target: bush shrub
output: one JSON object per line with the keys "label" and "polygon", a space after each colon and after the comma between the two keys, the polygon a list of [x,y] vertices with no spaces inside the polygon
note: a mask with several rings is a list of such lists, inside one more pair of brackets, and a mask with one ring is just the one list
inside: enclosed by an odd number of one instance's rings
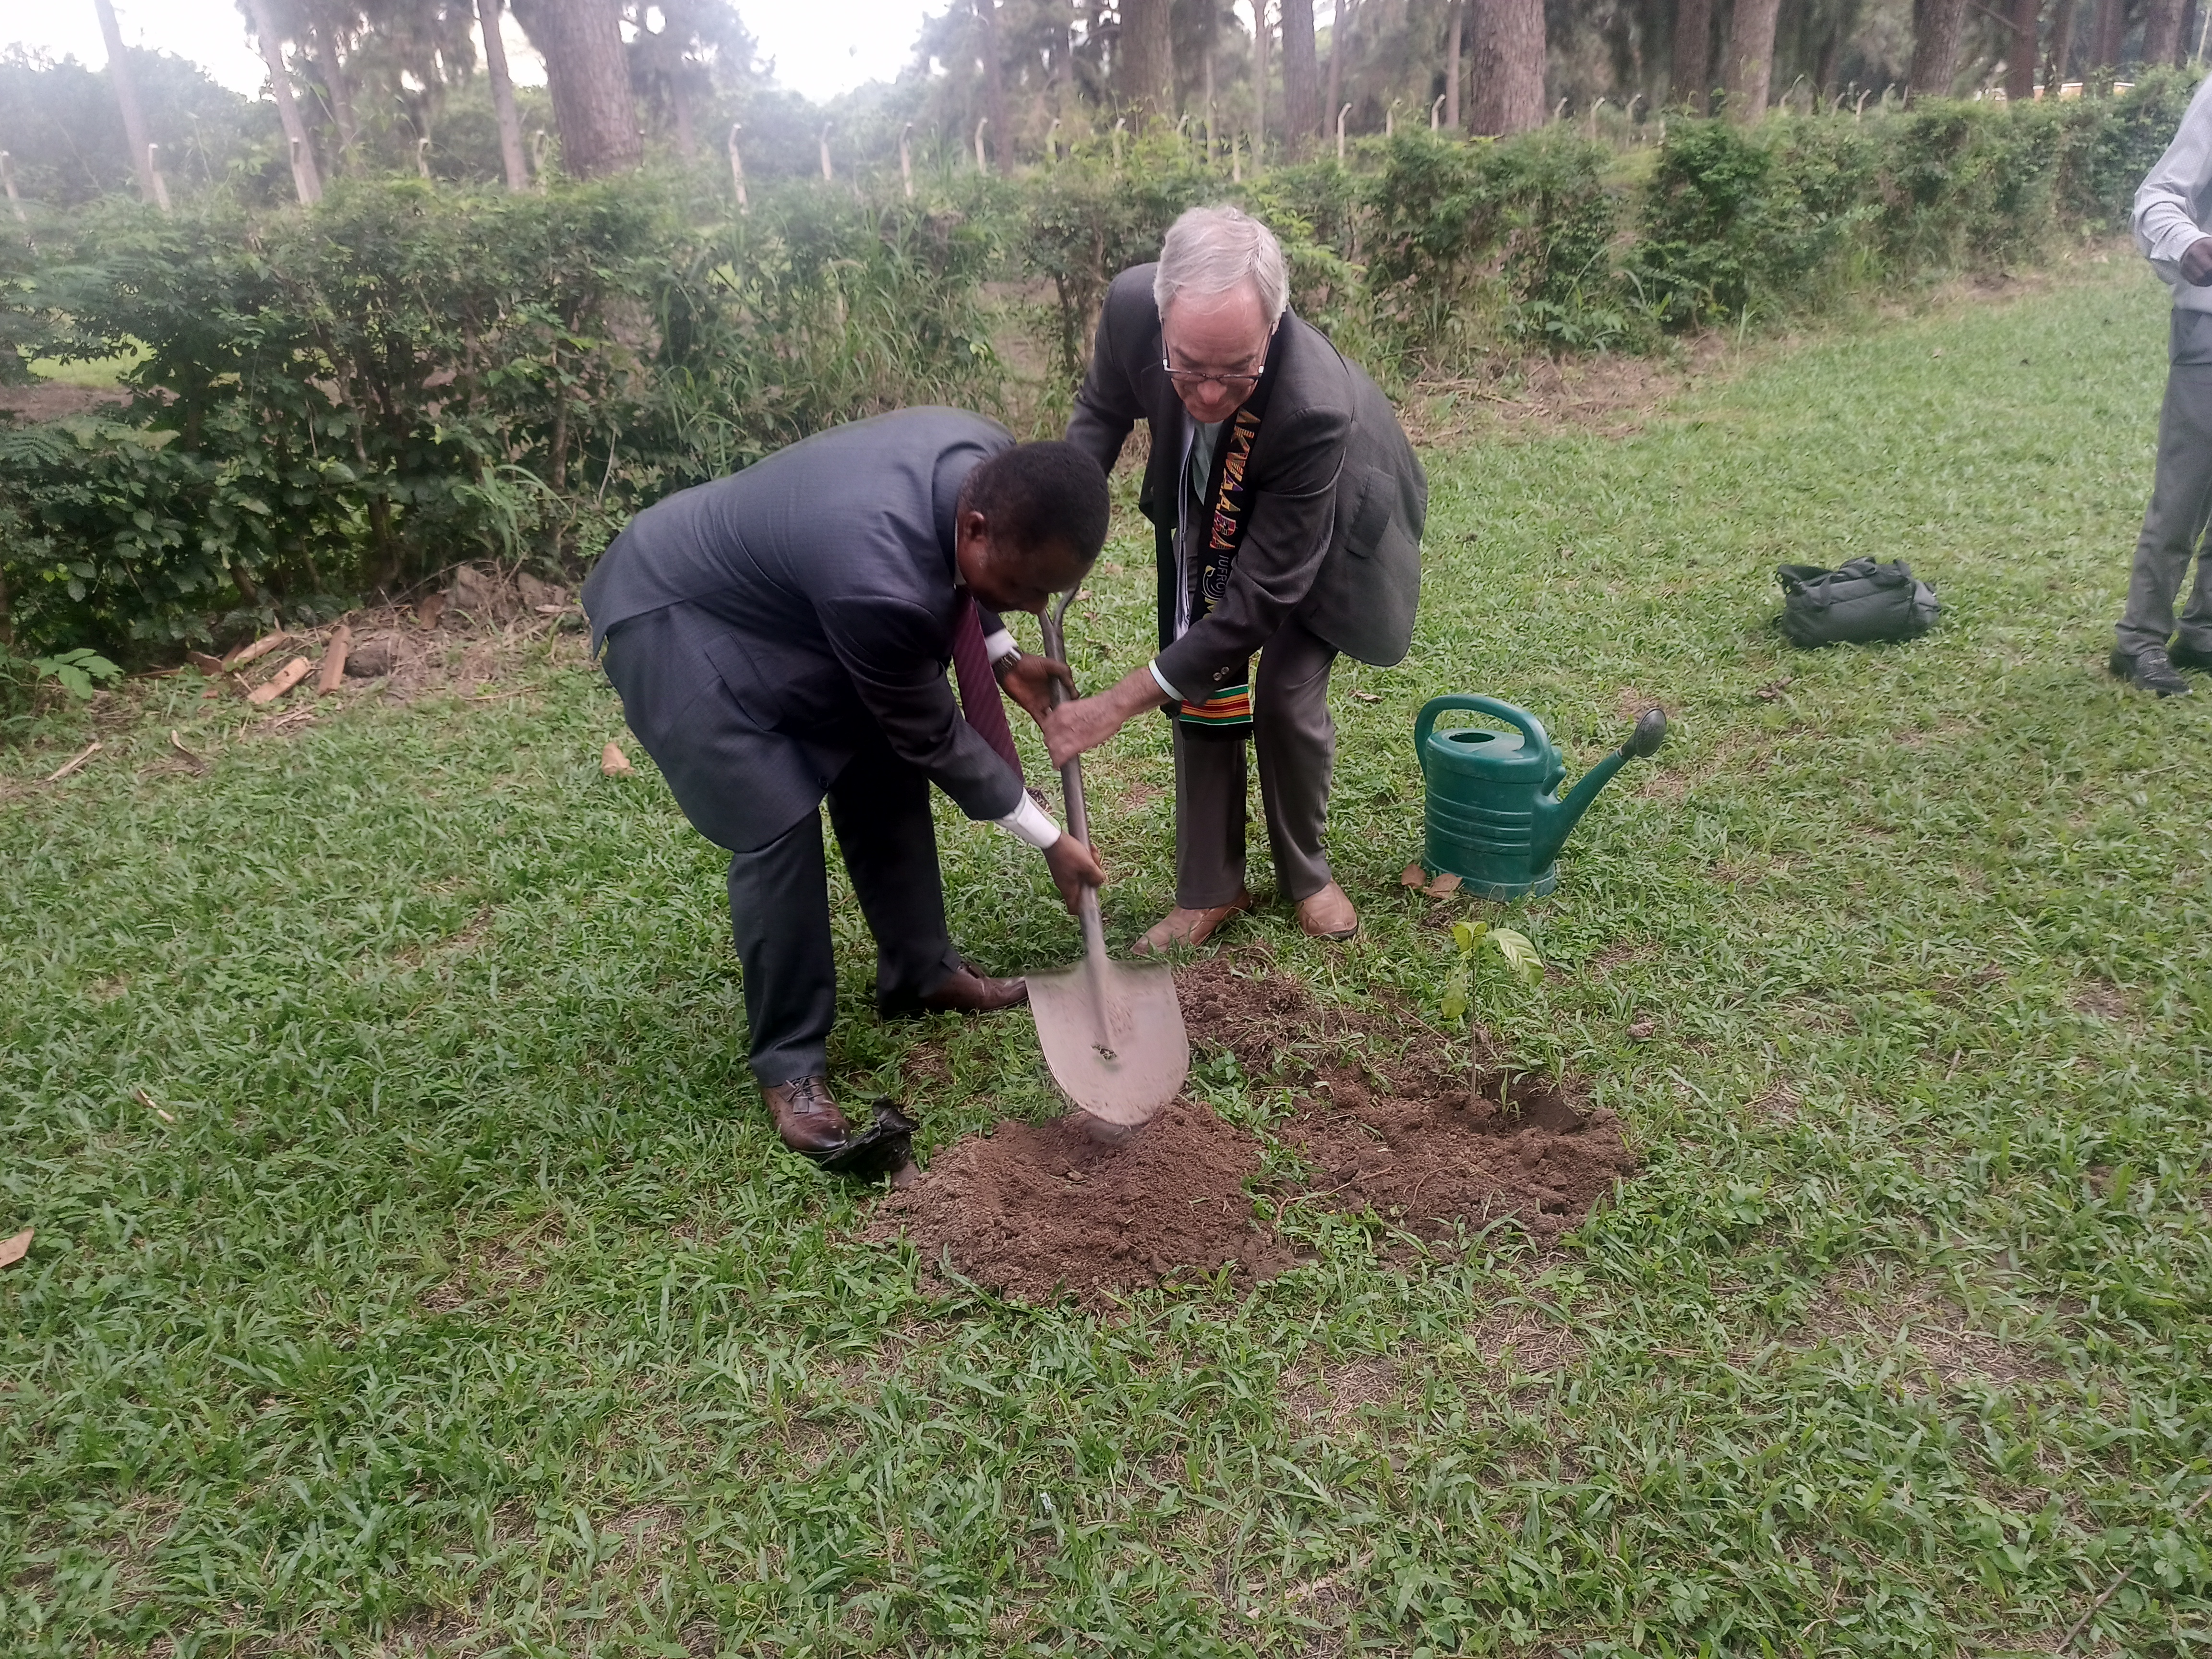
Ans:
{"label": "bush shrub", "polygon": [[343,180],[314,210],[260,211],[208,192],[173,218],[111,198],[41,227],[39,254],[0,244],[0,367],[18,378],[30,358],[128,361],[125,406],[110,415],[0,433],[0,640],[34,653],[90,644],[141,660],[285,617],[318,617],[471,556],[553,565],[592,554],[636,507],[833,423],[919,401],[1006,410],[988,281],[1049,284],[1051,301],[1030,306],[1054,367],[1040,411],[1053,413],[1081,370],[1104,289],[1121,269],[1154,257],[1168,222],[1196,201],[1241,200],[1285,240],[1297,307],[1384,379],[1462,371],[1497,350],[1632,348],[1658,332],[1808,312],[1873,284],[2035,257],[2062,237],[2123,223],[2135,184],[2169,139],[2192,88],[2178,74],[2153,74],[2124,96],[2017,106],[1930,102],[1893,114],[1778,114],[1757,129],[1674,118],[1656,150],[1623,155],[1559,125],[1510,141],[1468,143],[1415,131],[1235,185],[1170,134],[1134,142],[1122,160],[1096,142],[1019,182],[964,173],[932,178],[922,201],[791,181],[757,189],[751,213],[734,216],[710,169],[514,194],[395,178]]}

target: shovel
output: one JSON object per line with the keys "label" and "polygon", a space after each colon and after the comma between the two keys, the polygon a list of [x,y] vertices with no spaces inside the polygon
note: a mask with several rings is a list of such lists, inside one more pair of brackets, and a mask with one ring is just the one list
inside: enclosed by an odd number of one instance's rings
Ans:
{"label": "shovel", "polygon": [[[1147,1121],[1179,1092],[1189,1070],[1188,1042],[1171,971],[1165,963],[1116,962],[1107,957],[1097,890],[1085,889],[1079,908],[1086,953],[1081,964],[1058,972],[1027,975],[1029,1000],[1044,1057],[1056,1083],[1077,1107],[1105,1125],[1127,1131]],[[1070,834],[1088,845],[1090,839],[1079,757],[1060,769]],[[1048,655],[1066,661],[1061,624],[1072,592],[1041,617]],[[1068,693],[1055,681],[1051,694],[1056,708]]]}

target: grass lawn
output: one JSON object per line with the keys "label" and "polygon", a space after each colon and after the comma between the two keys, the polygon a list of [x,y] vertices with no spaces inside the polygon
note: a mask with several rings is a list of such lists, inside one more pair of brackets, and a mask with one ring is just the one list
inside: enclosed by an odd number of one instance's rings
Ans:
{"label": "grass lawn", "polygon": [[[2047,1650],[2125,1572],[2077,1650],[2176,1655],[2209,1644],[2212,1228],[2205,1212],[2212,693],[2161,705],[2101,672],[2150,475],[2166,298],[2137,262],[2116,257],[2045,292],[1817,337],[1683,397],[1629,436],[1539,433],[1437,453],[1421,632],[1404,665],[1340,672],[1334,852],[1367,926],[1348,947],[1305,942],[1279,906],[1225,936],[1337,1004],[1409,1003],[1408,1043],[1464,1043],[1437,1012],[1458,901],[1396,884],[1419,839],[1413,715],[1436,692],[1488,690],[1539,712],[1579,769],[1662,700],[1674,734],[1605,794],[1570,843],[1558,895],[1514,913],[1552,967],[1536,988],[1486,987],[1477,1012],[1524,1063],[1571,1071],[1626,1123],[1643,1173],[1563,1243],[1535,1253],[1512,1228],[1415,1249],[1373,1217],[1285,1218],[1304,1262],[1249,1294],[1200,1284],[1101,1315],[937,1290],[914,1255],[860,1242],[876,1194],[827,1182],[777,1148],[749,1087],[719,862],[653,777],[599,775],[620,711],[566,641],[474,699],[355,708],[279,735],[173,678],[72,778],[38,782],[91,736],[71,725],[0,757],[0,1234],[37,1227],[28,1259],[0,1273],[0,1652],[239,1653],[1986,1654]],[[866,1000],[872,945],[841,900],[840,1087],[898,1091],[923,1115],[925,1156],[995,1122],[1054,1110],[1025,1017],[880,1027]],[[1905,556],[1948,606],[1938,632],[1905,646],[1795,653],[1771,630],[1775,563]],[[1033,853],[941,817],[956,939],[992,972],[1071,960],[1079,946]],[[1092,768],[1111,936],[1126,942],[1168,902],[1171,814],[1164,732],[1141,722]],[[1074,633],[1079,669],[1100,684],[1146,655],[1148,544],[1123,534]],[[1266,1140],[1281,1103],[1218,1056],[1200,1056],[1195,1096]],[[170,728],[210,761],[204,776],[167,761]]]}

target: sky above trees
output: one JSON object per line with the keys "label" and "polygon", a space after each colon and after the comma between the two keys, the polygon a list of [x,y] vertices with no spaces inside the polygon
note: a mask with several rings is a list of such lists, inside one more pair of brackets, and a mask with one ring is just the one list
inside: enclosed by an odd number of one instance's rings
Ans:
{"label": "sky above trees", "polygon": [[[926,18],[945,9],[927,0],[745,0],[737,9],[759,41],[761,58],[773,63],[778,83],[819,101],[873,80],[890,81],[910,62]],[[234,0],[117,0],[118,19],[127,44],[174,54],[201,65],[216,82],[251,97],[262,89],[267,74]],[[72,56],[89,66],[103,65],[106,57],[91,0],[61,0],[57,3],[10,7],[11,16],[0,24],[0,50],[14,45],[58,58]],[[543,83],[544,70],[509,13],[504,33],[515,78],[526,84]],[[1334,11],[1330,0],[1319,0],[1315,11],[1323,21]]]}

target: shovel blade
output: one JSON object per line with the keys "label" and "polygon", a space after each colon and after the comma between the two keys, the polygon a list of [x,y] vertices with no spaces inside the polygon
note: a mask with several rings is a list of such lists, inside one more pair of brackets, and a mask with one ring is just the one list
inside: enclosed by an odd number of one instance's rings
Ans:
{"label": "shovel blade", "polygon": [[1097,959],[1063,971],[1028,975],[1029,998],[1043,1054],[1055,1082],[1075,1106],[1106,1123],[1127,1127],[1146,1122],[1176,1096],[1188,1075],[1190,1049],[1171,971],[1165,963],[1133,963]]}

